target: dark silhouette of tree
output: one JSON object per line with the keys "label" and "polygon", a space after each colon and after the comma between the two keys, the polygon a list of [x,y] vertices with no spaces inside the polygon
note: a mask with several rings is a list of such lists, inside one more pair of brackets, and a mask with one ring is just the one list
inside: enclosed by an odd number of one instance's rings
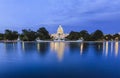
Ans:
{"label": "dark silhouette of tree", "polygon": [[7,40],[17,40],[18,38],[18,32],[16,31],[12,31],[7,29],[6,31],[5,29],[4,39]]}
{"label": "dark silhouette of tree", "polygon": [[96,30],[95,32],[91,34],[91,40],[95,41],[98,40],[102,40],[104,36],[103,32],[100,30]]}
{"label": "dark silhouette of tree", "polygon": [[2,33],[0,33],[0,40],[4,40],[4,34]]}
{"label": "dark silhouette of tree", "polygon": [[28,30],[24,29],[23,31],[22,29],[22,34],[20,35],[20,39],[23,41],[34,41],[36,38],[36,32],[31,30],[31,29]]}
{"label": "dark silhouette of tree", "polygon": [[80,36],[79,32],[77,32],[71,31],[70,33],[66,38],[70,40],[77,40],[81,37]]}
{"label": "dark silhouette of tree", "polygon": [[88,32],[89,31],[83,30],[81,31],[80,32],[80,37],[84,39],[85,41],[89,41],[90,40],[90,36]]}
{"label": "dark silhouette of tree", "polygon": [[37,37],[42,40],[49,40],[50,38],[49,32],[43,27],[41,29],[40,27],[37,31]]}
{"label": "dark silhouette of tree", "polygon": [[83,39],[85,41],[93,41],[102,40],[104,36],[103,32],[101,30],[97,30],[93,33],[91,35],[87,32],[89,31],[83,30],[79,32],[71,31],[70,33],[66,38],[69,40],[74,40]]}

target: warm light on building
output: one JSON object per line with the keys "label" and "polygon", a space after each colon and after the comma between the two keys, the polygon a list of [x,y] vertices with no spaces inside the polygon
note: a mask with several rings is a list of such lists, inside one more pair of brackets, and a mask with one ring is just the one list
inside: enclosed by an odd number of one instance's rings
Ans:
{"label": "warm light on building", "polygon": [[57,32],[57,34],[62,34],[60,35],[64,34],[64,31],[61,25],[59,25]]}
{"label": "warm light on building", "polygon": [[60,24],[57,30],[57,33],[53,34],[51,34],[51,38],[52,36],[54,40],[64,40],[65,38],[66,37],[70,34],[65,34],[62,26]]}

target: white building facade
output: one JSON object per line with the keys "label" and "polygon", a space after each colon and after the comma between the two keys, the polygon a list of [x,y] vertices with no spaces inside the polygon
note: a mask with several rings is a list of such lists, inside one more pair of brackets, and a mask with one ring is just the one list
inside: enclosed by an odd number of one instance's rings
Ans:
{"label": "white building facade", "polygon": [[60,24],[57,30],[57,33],[53,34],[51,34],[51,38],[52,36],[54,40],[64,40],[65,38],[66,37],[70,34],[65,34],[62,26]]}

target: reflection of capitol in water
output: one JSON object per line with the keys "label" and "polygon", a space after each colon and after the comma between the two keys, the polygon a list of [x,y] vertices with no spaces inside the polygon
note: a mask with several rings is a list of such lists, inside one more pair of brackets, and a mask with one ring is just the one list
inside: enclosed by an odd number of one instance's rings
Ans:
{"label": "reflection of capitol in water", "polygon": [[56,52],[59,60],[62,60],[64,54],[65,44],[64,42],[51,42],[50,45],[52,51]]}
{"label": "reflection of capitol in water", "polygon": [[[103,43],[103,52],[105,52],[106,56],[107,56],[109,52],[113,53],[114,51],[115,56],[118,56],[119,48],[119,42],[118,41],[114,42],[107,42],[109,41]],[[112,51],[109,51],[110,50]]]}
{"label": "reflection of capitol in water", "polygon": [[[104,55],[107,56],[110,54],[112,54],[112,56],[118,56],[119,52],[119,42],[118,41],[112,42],[111,42],[105,41],[107,42],[99,43],[92,43],[96,45],[89,44],[91,43],[85,44],[84,42],[80,43],[78,44],[80,45],[74,45],[79,43],[71,44],[70,44],[63,42],[50,42],[50,47],[49,44],[44,44],[46,43],[42,44],[44,43],[38,43],[34,45],[36,46],[32,45],[34,46],[27,44],[28,45],[24,45],[27,43],[22,42],[21,47],[22,45],[22,49],[24,52],[27,48],[27,51],[29,48],[29,50],[34,48],[35,46],[37,50],[41,52],[46,50],[47,51],[48,50],[49,51],[47,47],[46,49],[47,45],[51,48],[51,52],[55,52],[56,53],[59,60],[62,60],[64,55],[66,45],[65,47],[66,43],[68,46],[66,47],[70,47],[70,51],[76,51],[80,52],[80,55],[82,55],[86,53],[87,51],[88,53],[88,50],[92,47],[90,46],[94,46],[93,50],[98,53],[99,52],[100,53],[101,52],[102,54],[102,51]],[[7,47],[6,45],[5,47]],[[30,47],[31,46],[33,47]],[[87,46],[89,47],[86,47]]]}

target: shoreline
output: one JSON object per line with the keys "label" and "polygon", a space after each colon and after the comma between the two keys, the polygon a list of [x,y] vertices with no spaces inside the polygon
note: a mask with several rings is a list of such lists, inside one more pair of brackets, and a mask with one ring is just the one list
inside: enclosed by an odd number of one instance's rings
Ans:
{"label": "shoreline", "polygon": [[7,43],[11,43],[24,42],[26,43],[35,42],[39,43],[44,42],[80,42],[81,44],[81,42],[85,43],[92,42],[120,42],[120,41],[75,41],[77,40],[69,41],[49,41],[51,40],[47,41],[49,40],[43,40],[42,42],[42,40],[38,42],[39,41],[19,41],[15,40],[11,41],[1,40],[0,42]]}

